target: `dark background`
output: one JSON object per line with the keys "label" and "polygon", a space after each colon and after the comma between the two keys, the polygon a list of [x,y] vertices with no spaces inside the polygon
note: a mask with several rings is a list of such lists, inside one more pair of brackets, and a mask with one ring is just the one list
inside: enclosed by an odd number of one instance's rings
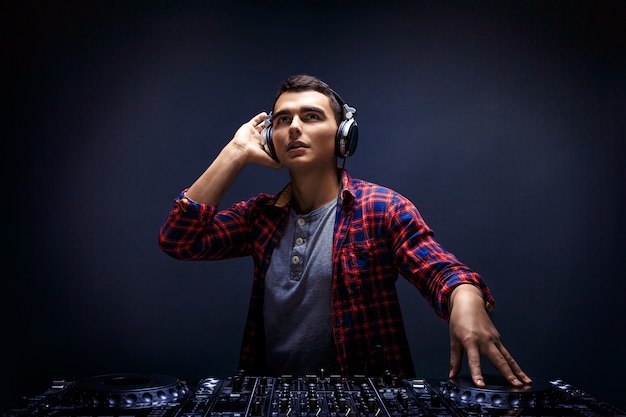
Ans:
{"label": "dark background", "polygon": [[[355,176],[392,187],[414,201],[442,244],[485,277],[498,301],[493,317],[506,345],[529,374],[542,379],[561,378],[625,409],[624,354],[625,115],[626,84],[624,10],[623,1],[336,2],[7,1],[3,3],[5,119],[4,150],[5,227],[2,320],[1,409],[9,409],[21,395],[42,393],[54,378],[72,380],[113,372],[159,372],[187,379],[235,374],[253,267],[250,259],[191,264],[170,258],[157,247],[157,233],[177,193],[196,179],[242,123],[271,106],[276,87],[291,74],[308,73],[324,79],[358,110],[360,141],[356,154],[347,161],[347,169]],[[443,379],[447,376],[449,348],[446,323],[435,316],[414,288],[399,280],[418,376]],[[247,166],[226,197],[223,206],[260,192],[278,192],[287,180],[286,172]]]}

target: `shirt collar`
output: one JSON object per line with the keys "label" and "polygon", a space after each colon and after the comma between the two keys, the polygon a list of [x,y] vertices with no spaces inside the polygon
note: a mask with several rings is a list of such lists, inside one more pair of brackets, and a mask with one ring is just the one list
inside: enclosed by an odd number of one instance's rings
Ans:
{"label": "shirt collar", "polygon": [[341,199],[343,204],[347,205],[351,205],[355,198],[355,193],[354,189],[352,185],[352,178],[348,172],[344,168],[342,171],[342,184]]}
{"label": "shirt collar", "polygon": [[287,206],[290,202],[293,194],[292,187],[291,183],[288,183],[278,195],[276,200],[274,201],[273,205],[280,208]]}
{"label": "shirt collar", "polygon": [[[352,186],[352,179],[348,172],[344,169],[345,170],[341,170],[342,180],[342,185],[341,198],[343,203],[350,204],[354,199],[354,192]],[[289,182],[280,192],[277,196],[275,200],[269,203],[275,206],[280,208],[285,207],[290,204],[293,195],[292,186]]]}

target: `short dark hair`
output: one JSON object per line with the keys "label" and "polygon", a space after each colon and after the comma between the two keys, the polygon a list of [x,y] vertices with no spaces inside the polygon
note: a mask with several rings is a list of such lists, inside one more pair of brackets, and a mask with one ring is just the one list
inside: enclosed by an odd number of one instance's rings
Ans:
{"label": "short dark hair", "polygon": [[290,77],[281,84],[276,93],[274,105],[283,92],[296,92],[313,90],[323,94],[329,98],[331,107],[334,113],[338,126],[344,118],[343,102],[340,103],[341,98],[338,98],[337,93],[324,82],[314,76],[301,74],[302,75],[295,75]]}

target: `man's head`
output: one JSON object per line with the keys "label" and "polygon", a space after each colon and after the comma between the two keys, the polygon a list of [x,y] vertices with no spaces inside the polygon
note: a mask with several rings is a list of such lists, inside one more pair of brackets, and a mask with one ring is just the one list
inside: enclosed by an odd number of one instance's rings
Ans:
{"label": "man's head", "polygon": [[[335,125],[334,136],[335,155],[344,158],[354,153],[358,139],[358,128],[354,116],[356,109],[347,105],[340,96],[325,83],[317,78],[309,75],[296,75],[289,78],[281,85],[277,91],[272,111],[266,119],[266,126],[261,133],[263,146],[273,159],[279,160],[273,139],[273,129],[284,127],[284,115],[292,111],[280,108],[285,101],[293,103],[293,97],[303,95],[323,100],[319,104],[323,119],[333,120]],[[328,110],[321,110],[324,106]]]}
{"label": "man's head", "polygon": [[275,102],[284,92],[297,92],[311,90],[321,93],[328,97],[338,125],[339,125],[344,118],[345,115],[343,106],[345,103],[339,101],[337,94],[325,83],[316,77],[308,75],[294,75],[287,79],[278,89],[275,96]]}

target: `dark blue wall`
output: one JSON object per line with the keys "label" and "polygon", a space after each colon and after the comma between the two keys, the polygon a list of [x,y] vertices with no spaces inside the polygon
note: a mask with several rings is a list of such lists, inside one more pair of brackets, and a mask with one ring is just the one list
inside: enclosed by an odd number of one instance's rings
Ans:
{"label": "dark blue wall", "polygon": [[[250,287],[252,263],[247,259],[208,263],[186,263],[169,258],[157,247],[157,232],[178,192],[195,180],[242,123],[272,104],[275,89],[289,74],[312,73],[327,81],[357,110],[361,143],[346,167],[354,175],[392,187],[414,201],[445,247],[484,275],[499,303],[493,317],[507,346],[529,374],[546,379],[561,378],[625,408],[623,324],[625,204],[625,42],[623,2],[538,1],[488,2],[281,2],[124,2],[108,1],[6,2],[8,75],[4,80],[8,120],[4,141],[6,246],[3,303],[2,409],[7,409],[20,394],[40,394],[54,378],[75,379],[112,372],[155,372],[191,379],[209,375],[226,376],[234,373]],[[419,376],[445,378],[449,366],[447,324],[435,316],[414,288],[399,282]],[[247,167],[226,197],[225,205],[261,192],[277,192],[287,180],[286,172]]]}

